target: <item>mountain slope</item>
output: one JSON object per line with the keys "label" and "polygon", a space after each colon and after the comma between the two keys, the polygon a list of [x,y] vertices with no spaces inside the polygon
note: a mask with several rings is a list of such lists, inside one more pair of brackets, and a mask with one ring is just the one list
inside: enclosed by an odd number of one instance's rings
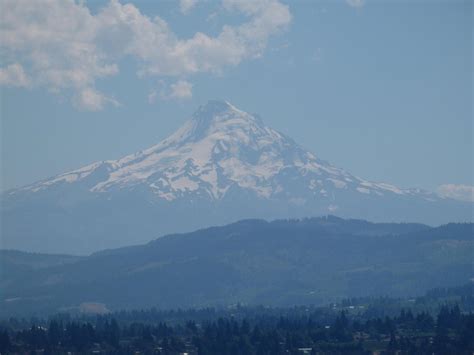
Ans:
{"label": "mountain slope", "polygon": [[71,263],[39,269],[10,282],[10,287],[4,289],[0,305],[1,315],[47,311],[52,312],[90,302],[102,304],[109,309],[158,307],[165,308],[217,306],[237,303],[275,305],[314,304],[330,302],[338,298],[376,295],[413,296],[435,287],[456,286],[467,282],[473,277],[472,255],[474,251],[473,224],[451,224],[436,228],[415,224],[380,224],[329,217],[300,220],[266,222],[262,220],[247,220],[221,227],[216,227],[160,238],[147,244],[100,252]]}
{"label": "mountain slope", "polygon": [[191,119],[175,133],[160,143],[145,150],[116,160],[97,162],[85,167],[7,193],[2,196],[3,238],[2,242],[4,247],[37,251],[86,253],[100,249],[144,242],[157,236],[172,232],[188,231],[200,227],[231,222],[243,218],[278,218],[310,216],[329,213],[381,221],[410,221],[437,224],[450,221],[463,221],[472,218],[472,204],[443,199],[429,192],[413,189],[401,189],[387,183],[376,183],[361,179],[320,159],[297,144],[290,138],[264,125],[259,118],[242,111],[227,102],[211,101],[198,109]]}

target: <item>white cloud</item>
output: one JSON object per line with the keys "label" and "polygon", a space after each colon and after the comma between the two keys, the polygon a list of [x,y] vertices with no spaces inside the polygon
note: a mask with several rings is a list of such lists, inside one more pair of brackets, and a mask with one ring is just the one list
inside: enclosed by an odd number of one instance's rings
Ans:
{"label": "white cloud", "polygon": [[22,65],[15,63],[11,64],[4,68],[0,68],[0,84],[9,86],[24,87],[29,87],[31,83],[22,66]]}
{"label": "white cloud", "polygon": [[171,91],[169,95],[170,98],[183,99],[191,98],[192,96],[192,91],[193,85],[189,82],[184,80],[180,80],[175,83],[171,84],[170,87]]}
{"label": "white cloud", "polygon": [[[141,73],[145,74],[182,76],[202,72],[219,72],[227,66],[234,66],[239,64],[242,60],[261,56],[265,48],[268,37],[278,32],[287,26],[292,19],[288,7],[275,0],[264,0],[252,2],[223,0],[225,7],[230,11],[238,11],[250,17],[249,21],[239,26],[224,26],[219,34],[213,38],[201,32],[197,32],[189,39],[181,40],[170,34],[167,25],[161,20],[152,22],[146,17],[141,18],[142,24],[133,30],[137,31],[135,37],[140,38],[135,43],[132,50],[136,56],[143,60],[144,65]],[[245,4],[261,4],[252,6],[245,6]],[[247,8],[252,7],[252,12]]]}
{"label": "white cloud", "polygon": [[217,17],[218,13],[216,12],[212,12],[207,16],[206,20],[207,22],[211,22],[215,20]]}
{"label": "white cloud", "polygon": [[76,94],[73,101],[75,106],[80,109],[90,111],[98,111],[103,109],[105,105],[110,103],[115,106],[121,105],[115,99],[106,96],[100,92],[94,89],[90,88],[85,88]]}
{"label": "white cloud", "polygon": [[346,0],[346,3],[350,6],[356,8],[360,8],[364,6],[365,4],[365,0]]}
{"label": "white cloud", "polygon": [[[1,83],[9,85],[22,82],[22,86],[44,87],[53,92],[70,91],[76,106],[82,108],[89,107],[95,110],[103,108],[105,104],[115,102],[94,88],[97,80],[119,74],[119,60],[127,56],[137,59],[139,67],[138,72],[140,76],[185,77],[196,73],[207,72],[219,73],[227,67],[238,65],[241,61],[261,56],[265,50],[268,38],[286,28],[292,20],[288,7],[277,0],[248,1],[240,0],[223,0],[224,9],[242,14],[248,19],[241,24],[233,26],[225,25],[216,37],[199,32],[186,39],[180,39],[159,16],[151,18],[143,14],[132,4],[122,4],[117,0],[112,0],[95,14],[91,13],[83,1],[65,0],[3,0],[0,16],[0,52],[7,67],[1,70]],[[188,96],[191,91],[189,87],[184,91]],[[15,75],[23,80],[14,81]]]}
{"label": "white cloud", "polygon": [[151,91],[148,95],[148,102],[151,104],[155,103],[158,97],[168,100],[173,99],[177,99],[179,100],[192,98],[192,94],[193,84],[185,80],[181,79],[172,84],[168,85],[162,80],[158,81],[159,88]]}
{"label": "white cloud", "polygon": [[198,1],[199,0],[180,0],[180,11],[185,15],[187,14],[197,5]]}
{"label": "white cloud", "polygon": [[156,97],[157,99],[158,94],[157,90],[151,90],[153,91],[149,92],[147,99],[148,97],[148,103],[150,104],[154,104],[156,101]]}
{"label": "white cloud", "polygon": [[443,184],[438,187],[437,192],[440,196],[457,200],[465,201],[474,202],[474,186],[470,185]]}

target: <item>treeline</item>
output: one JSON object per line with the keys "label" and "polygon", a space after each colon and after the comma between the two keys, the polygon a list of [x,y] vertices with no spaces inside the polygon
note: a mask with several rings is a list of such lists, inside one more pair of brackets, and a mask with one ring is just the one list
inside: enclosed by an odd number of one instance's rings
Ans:
{"label": "treeline", "polygon": [[361,297],[344,299],[337,304],[338,307],[346,308],[364,308],[363,316],[367,318],[382,317],[388,316],[393,317],[400,313],[401,308],[409,308],[415,313],[427,312],[434,314],[439,311],[439,304],[458,304],[463,312],[474,312],[474,283],[471,283],[456,287],[448,288],[437,288],[427,291],[425,295],[410,299],[383,297]]}
{"label": "treeline", "polygon": [[[181,324],[191,319],[199,323],[230,317],[240,320],[246,319],[252,321],[255,317],[258,321],[265,317],[272,318],[279,317],[298,318],[309,316],[322,322],[329,323],[334,321],[336,314],[343,310],[347,311],[349,316],[363,321],[375,318],[394,317],[398,315],[402,309],[410,309],[414,313],[421,313],[426,312],[435,316],[439,310],[440,304],[451,305],[457,304],[464,313],[474,312],[474,282],[462,286],[450,288],[438,288],[430,290],[424,295],[412,299],[385,297],[358,297],[348,298],[323,306],[308,305],[287,307],[247,306],[236,305],[222,308],[160,309],[154,307],[143,310],[126,310],[116,311],[107,316],[115,318],[121,324],[137,322],[146,323],[166,323],[170,325]],[[16,330],[28,328],[33,325],[47,327],[49,318],[34,316],[29,318],[0,318],[0,327]],[[95,316],[68,310],[68,313],[60,313],[53,316],[56,320],[60,320],[64,323],[71,321],[89,322],[94,321]]]}
{"label": "treeline", "polygon": [[411,310],[403,310],[396,316],[363,320],[344,311],[339,312],[331,322],[315,313],[305,315],[277,316],[255,314],[249,318],[237,319],[231,316],[200,322],[190,320],[172,325],[164,323],[118,321],[111,316],[99,316],[88,321],[58,319],[52,319],[44,325],[34,325],[25,329],[15,329],[16,320],[12,319],[7,323],[11,325],[0,330],[0,353],[42,353],[47,354],[84,353],[125,354],[139,352],[146,354],[176,354],[186,352],[192,354],[292,354],[340,353],[369,354],[378,351],[388,354],[471,354],[474,350],[474,315],[470,313],[462,313],[459,307],[446,305],[441,307],[438,313],[434,316],[426,312],[413,314]]}

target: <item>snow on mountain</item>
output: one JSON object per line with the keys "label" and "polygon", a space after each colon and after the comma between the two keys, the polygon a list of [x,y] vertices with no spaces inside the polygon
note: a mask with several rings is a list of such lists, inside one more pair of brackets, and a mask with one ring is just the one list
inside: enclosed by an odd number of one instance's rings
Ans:
{"label": "snow on mountain", "polygon": [[[276,183],[275,179],[284,172],[290,171],[301,176],[307,189],[315,196],[327,196],[330,190],[352,188],[363,194],[375,194],[381,196],[387,193],[406,195],[418,193],[422,191],[405,190],[389,184],[369,182],[354,176],[319,159],[312,153],[299,146],[291,139],[267,126],[257,117],[238,109],[230,103],[222,101],[211,101],[199,109],[185,125],[165,140],[143,151],[129,155],[117,160],[98,162],[27,187],[26,190],[37,191],[51,187],[59,183],[74,183],[85,179],[98,169],[107,170],[108,174],[89,189],[92,192],[105,192],[117,189],[129,189],[140,184],[147,186],[156,195],[168,201],[174,200],[186,194],[199,193],[216,200],[223,198],[230,187],[234,185],[251,191],[261,198],[277,197],[289,187]],[[434,198],[424,192],[424,198]]]}

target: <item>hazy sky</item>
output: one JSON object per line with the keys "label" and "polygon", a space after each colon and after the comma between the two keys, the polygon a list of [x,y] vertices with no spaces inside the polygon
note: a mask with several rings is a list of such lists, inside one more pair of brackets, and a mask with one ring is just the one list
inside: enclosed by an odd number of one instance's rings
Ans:
{"label": "hazy sky", "polygon": [[366,179],[389,182],[404,187],[419,187],[433,190],[442,184],[473,185],[473,10],[472,1],[285,1],[267,0],[262,3],[233,0],[215,1],[82,1],[2,1],[0,18],[2,178],[2,190],[33,182],[99,160],[114,159],[157,143],[178,128],[200,104],[215,98],[226,99],[243,110],[259,114],[267,124],[289,135],[323,159]]}

